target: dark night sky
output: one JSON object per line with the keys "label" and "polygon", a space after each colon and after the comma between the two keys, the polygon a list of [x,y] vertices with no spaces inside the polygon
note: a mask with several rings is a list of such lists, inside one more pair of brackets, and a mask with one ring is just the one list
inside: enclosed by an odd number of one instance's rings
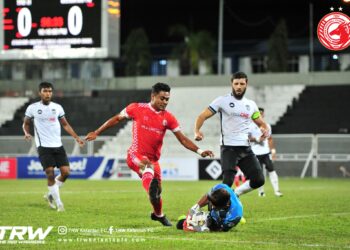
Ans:
{"label": "dark night sky", "polygon": [[[341,0],[225,0],[224,13],[224,41],[228,41],[242,39],[267,39],[270,35],[281,18],[286,18],[290,38],[297,38],[308,37],[309,23],[309,1],[313,2],[314,8],[314,30],[316,31],[317,25],[320,19],[326,14],[330,12],[329,8],[332,6],[336,9],[341,6],[344,8],[343,13],[350,15],[350,3],[346,4]],[[204,30],[210,31],[216,40],[218,33],[218,18],[219,0],[207,0],[203,1],[197,0],[121,0],[121,42],[124,43],[125,39],[132,29],[141,27],[145,29],[151,43],[160,43],[175,42],[174,38],[168,36],[169,27],[175,24],[183,24],[193,31]]]}

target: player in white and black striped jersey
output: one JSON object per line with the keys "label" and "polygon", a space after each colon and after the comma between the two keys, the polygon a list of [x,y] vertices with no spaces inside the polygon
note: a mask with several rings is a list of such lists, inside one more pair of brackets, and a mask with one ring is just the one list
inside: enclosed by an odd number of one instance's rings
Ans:
{"label": "player in white and black striped jersey", "polygon": [[249,126],[252,121],[259,126],[264,138],[268,137],[269,133],[268,127],[262,118],[255,102],[244,97],[248,82],[247,74],[241,72],[237,72],[231,77],[232,92],[226,95],[216,98],[197,118],[195,124],[195,139],[199,141],[203,139],[203,134],[200,130],[205,120],[211,117],[216,113],[220,113],[221,147],[221,164],[223,172],[223,183],[231,187],[236,173],[235,167],[238,166],[249,180],[237,187],[235,191],[238,196],[260,187],[264,184],[264,176],[257,158],[251,149],[248,136]]}
{"label": "player in white and black striped jersey", "polygon": [[[279,185],[278,176],[275,170],[274,165],[272,161],[276,159],[276,151],[272,137],[272,133],[271,126],[267,124],[269,127],[271,132],[269,137],[264,139],[260,137],[262,134],[260,129],[253,122],[251,125],[249,138],[252,144],[252,150],[256,155],[260,163],[261,168],[265,167],[269,174],[269,178],[273,188],[276,196],[279,197],[283,196],[279,189]],[[264,187],[262,186],[258,189],[260,198],[265,196]],[[262,117],[264,118],[264,108],[258,107]]]}
{"label": "player in white and black striped jersey", "polygon": [[[69,175],[70,171],[68,158],[61,140],[61,125],[76,141],[80,146],[84,146],[84,141],[78,136],[65,118],[65,113],[61,105],[58,104],[51,101],[53,92],[53,87],[51,83],[45,82],[39,83],[39,95],[41,99],[40,101],[30,104],[26,110],[23,125],[23,129],[26,140],[30,140],[32,136],[30,133],[30,123],[33,121],[35,137],[35,142],[38,150],[39,158],[47,177],[48,185],[48,193],[44,197],[49,203],[50,207],[56,209],[60,212],[64,211],[64,206],[60,198],[59,188],[61,187]],[[54,172],[54,168],[56,167],[60,168],[60,174],[55,179]]]}

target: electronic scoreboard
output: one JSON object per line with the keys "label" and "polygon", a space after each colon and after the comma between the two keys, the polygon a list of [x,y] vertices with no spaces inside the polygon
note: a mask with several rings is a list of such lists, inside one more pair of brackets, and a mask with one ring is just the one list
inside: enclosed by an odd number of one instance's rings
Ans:
{"label": "electronic scoreboard", "polygon": [[120,4],[118,0],[19,0],[2,0],[0,4],[2,27],[0,37],[0,60],[13,59],[35,59],[76,58],[96,58],[119,57]]}

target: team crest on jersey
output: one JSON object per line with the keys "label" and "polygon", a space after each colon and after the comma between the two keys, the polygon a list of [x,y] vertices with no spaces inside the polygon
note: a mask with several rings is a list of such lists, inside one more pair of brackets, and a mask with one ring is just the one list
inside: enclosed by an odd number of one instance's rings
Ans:
{"label": "team crest on jersey", "polygon": [[229,106],[232,108],[236,105],[232,102],[228,104],[230,105]]}
{"label": "team crest on jersey", "polygon": [[38,114],[42,114],[42,110],[40,109],[38,110],[37,111]]}
{"label": "team crest on jersey", "polygon": [[163,122],[163,126],[167,126],[167,120],[163,120],[162,124]]}
{"label": "team crest on jersey", "polygon": [[249,105],[245,105],[246,108],[249,112],[250,110],[250,106]]}
{"label": "team crest on jersey", "polygon": [[56,114],[56,110],[54,109],[52,109],[52,113],[55,114]]}
{"label": "team crest on jersey", "polygon": [[149,119],[149,117],[148,116],[144,116],[143,120],[144,119],[146,121],[150,120]]}

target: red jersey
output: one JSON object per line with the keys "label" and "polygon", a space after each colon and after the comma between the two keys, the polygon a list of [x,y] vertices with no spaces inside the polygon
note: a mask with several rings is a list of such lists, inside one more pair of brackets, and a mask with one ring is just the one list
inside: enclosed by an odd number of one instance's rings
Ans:
{"label": "red jersey", "polygon": [[158,161],[160,157],[161,149],[166,131],[168,129],[175,132],[180,130],[179,124],[175,117],[171,113],[167,111],[157,111],[152,107],[150,103],[132,103],[125,108],[122,113],[124,115],[128,118],[133,119],[133,126],[132,131],[133,137],[132,144],[128,151],[129,154],[140,154],[146,156],[149,160],[154,161]]}

